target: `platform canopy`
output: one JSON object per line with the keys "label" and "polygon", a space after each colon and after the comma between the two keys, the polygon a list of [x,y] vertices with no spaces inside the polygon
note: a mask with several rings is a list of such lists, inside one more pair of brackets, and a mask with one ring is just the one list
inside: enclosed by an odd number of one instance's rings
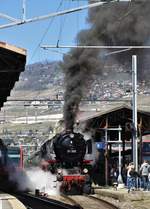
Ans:
{"label": "platform canopy", "polygon": [[[125,140],[127,140],[131,139],[132,129],[132,109],[131,105],[128,105],[124,103],[123,104],[113,105],[108,104],[110,105],[105,104],[104,106],[100,108],[99,112],[95,113],[89,112],[80,113],[78,120],[79,122],[83,122],[86,124],[85,126],[87,130],[90,129],[99,130],[107,126],[109,128],[117,128],[120,124],[122,128],[122,138],[123,136]],[[150,129],[150,114],[149,107],[146,109],[139,106],[137,111],[138,121],[138,127],[142,132],[149,131]]]}
{"label": "platform canopy", "polygon": [[19,80],[20,73],[25,70],[26,58],[26,50],[3,42],[0,42],[0,108],[3,107],[4,103],[5,102],[7,101],[7,97],[10,96],[10,93],[13,88],[15,84],[15,82]]}

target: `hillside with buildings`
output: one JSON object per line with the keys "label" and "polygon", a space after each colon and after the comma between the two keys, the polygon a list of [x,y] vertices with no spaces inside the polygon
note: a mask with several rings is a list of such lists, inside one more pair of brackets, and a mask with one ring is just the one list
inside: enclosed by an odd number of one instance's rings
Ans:
{"label": "hillside with buildings", "polygon": [[[11,94],[12,97],[19,98],[37,99],[37,95],[39,99],[48,99],[53,100],[57,99],[59,100],[63,100],[64,96],[65,87],[63,70],[61,68],[58,62],[50,62],[46,61],[42,63],[37,63],[27,66],[25,72],[21,74],[20,80],[19,80]],[[119,99],[126,98],[131,96],[132,86],[132,76],[130,72],[123,68],[115,65],[111,69],[107,65],[101,74],[102,75],[93,75],[93,79],[89,83],[86,90],[84,95],[84,99],[92,100],[107,99]],[[138,94],[150,95],[149,83],[141,80],[138,84]]]}

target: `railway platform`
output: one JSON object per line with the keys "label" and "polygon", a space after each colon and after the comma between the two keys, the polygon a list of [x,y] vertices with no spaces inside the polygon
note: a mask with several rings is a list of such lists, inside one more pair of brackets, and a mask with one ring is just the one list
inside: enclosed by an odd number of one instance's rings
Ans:
{"label": "railway platform", "polygon": [[98,194],[104,196],[110,197],[116,199],[118,199],[120,201],[131,200],[129,201],[134,201],[138,200],[137,201],[150,199],[150,191],[145,191],[139,190],[131,191],[129,194],[128,191],[126,188],[122,189],[117,189],[116,191],[113,187],[105,188],[101,188],[95,187],[94,192],[95,190],[95,194]]}
{"label": "railway platform", "polygon": [[108,201],[109,201],[114,204],[118,207],[122,209],[149,209],[150,207],[150,191],[143,191],[139,189],[140,190],[131,191],[129,194],[127,188],[119,189],[116,190],[112,187],[95,187],[94,190],[97,197],[100,197]]}
{"label": "railway platform", "polygon": [[6,193],[0,191],[0,209],[26,209],[26,207],[17,199],[13,196]]}

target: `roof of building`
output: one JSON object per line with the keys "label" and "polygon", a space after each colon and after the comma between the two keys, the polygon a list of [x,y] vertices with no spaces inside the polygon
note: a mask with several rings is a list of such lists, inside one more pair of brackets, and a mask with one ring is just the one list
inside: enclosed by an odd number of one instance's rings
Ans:
{"label": "roof of building", "polygon": [[7,100],[7,97],[10,96],[10,93],[13,88],[15,84],[15,82],[19,80],[19,76],[21,72],[25,70],[26,56],[26,50],[22,48],[19,48],[15,46],[8,44],[4,42],[0,42],[0,55],[1,53],[0,60],[0,108],[3,107],[4,102],[8,101]]}
{"label": "roof of building", "polygon": [[[102,116],[110,113],[113,112],[123,109],[127,109],[132,110],[132,109],[131,105],[130,105],[126,103],[121,103],[123,104],[113,104],[113,105],[111,104],[99,105],[99,107],[94,110],[96,111],[80,111],[80,113],[79,113],[77,118],[80,122],[88,120],[95,118],[100,117]],[[145,115],[149,115],[150,117],[150,111],[147,109],[146,111],[143,107],[143,110],[141,105],[140,109],[138,108],[137,112]]]}

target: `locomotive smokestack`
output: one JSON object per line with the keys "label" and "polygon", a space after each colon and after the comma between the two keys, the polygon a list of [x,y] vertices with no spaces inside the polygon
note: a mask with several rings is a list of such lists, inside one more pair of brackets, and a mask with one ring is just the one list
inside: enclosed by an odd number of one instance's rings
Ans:
{"label": "locomotive smokestack", "polygon": [[[108,46],[123,45],[121,46],[128,45],[136,46],[149,45],[150,29],[150,1],[144,0],[140,1],[136,1],[126,2],[110,2],[103,5],[103,6],[90,9],[88,15],[88,22],[91,26],[90,29],[84,30],[78,34],[77,38],[79,45],[104,45]],[[64,56],[62,65],[65,73],[66,92],[65,93],[64,116],[65,124],[66,128],[72,129],[75,121],[78,110],[79,104],[83,96],[87,90],[92,80],[93,75],[96,73],[100,73],[104,65],[104,61],[101,55],[104,55],[104,50],[86,49],[72,49],[68,54]],[[118,54],[114,56],[122,65],[131,66],[131,54],[137,54],[140,60],[140,65],[143,66],[143,60],[142,58],[143,54],[149,55],[149,50],[146,51],[142,50],[132,50],[124,52],[123,55]],[[150,79],[150,75],[148,72],[150,63],[150,59],[147,59],[147,64],[144,71],[140,68],[138,68],[138,79]],[[93,1],[89,1],[89,3]]]}

